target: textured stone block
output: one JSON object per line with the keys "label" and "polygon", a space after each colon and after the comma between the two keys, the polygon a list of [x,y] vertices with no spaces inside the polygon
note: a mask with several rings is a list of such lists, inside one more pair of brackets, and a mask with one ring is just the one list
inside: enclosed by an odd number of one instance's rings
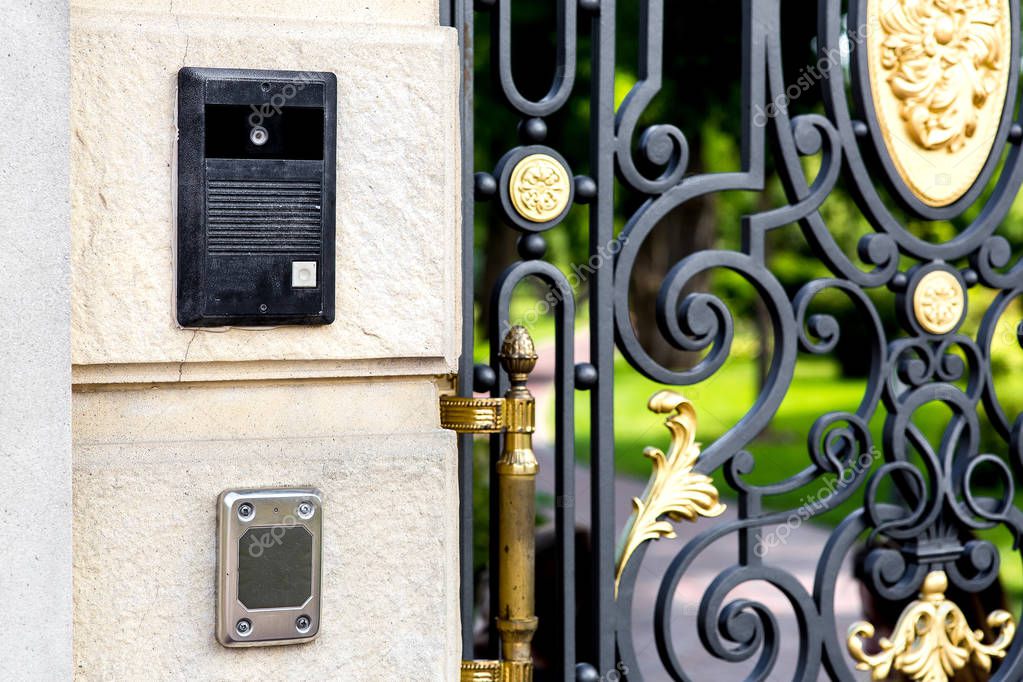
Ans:
{"label": "textured stone block", "polygon": [[[246,386],[200,385],[75,392],[74,409],[76,432],[74,488],[75,668],[79,679],[257,679],[418,680],[444,682],[457,678],[459,647],[457,557],[457,492],[455,438],[437,428],[436,387],[419,379],[376,382],[330,381]],[[216,497],[226,487],[317,486],[324,494],[322,630],[310,644],[250,649],[224,649],[215,640]]]}
{"label": "textured stone block", "polygon": [[[254,19],[118,12],[76,8],[72,12],[71,63],[71,118],[73,263],[72,360],[79,365],[228,362],[273,360],[342,362],[390,358],[430,359],[451,372],[458,356],[458,180],[457,51],[454,31],[436,26],[368,26],[296,20],[267,22]],[[182,65],[330,71],[338,76],[337,263],[336,322],[330,326],[260,330],[198,331],[179,329],[174,318],[174,190],[176,73]]]}

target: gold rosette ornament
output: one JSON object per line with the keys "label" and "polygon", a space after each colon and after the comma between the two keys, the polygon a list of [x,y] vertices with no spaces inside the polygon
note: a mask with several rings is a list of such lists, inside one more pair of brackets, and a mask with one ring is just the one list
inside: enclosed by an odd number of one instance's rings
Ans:
{"label": "gold rosette ornament", "polygon": [[700,517],[717,517],[727,508],[719,500],[719,494],[710,477],[693,471],[700,454],[700,445],[695,442],[696,414],[691,402],[674,392],[665,390],[654,394],[648,402],[648,409],[655,413],[672,415],[664,421],[672,436],[668,454],[654,447],[646,447],[643,454],[653,462],[652,475],[642,498],[633,498],[633,513],[624,531],[617,553],[617,566],[614,591],[617,598],[620,580],[631,557],[644,542],[661,538],[674,539],[676,535],[672,522],[695,521]]}

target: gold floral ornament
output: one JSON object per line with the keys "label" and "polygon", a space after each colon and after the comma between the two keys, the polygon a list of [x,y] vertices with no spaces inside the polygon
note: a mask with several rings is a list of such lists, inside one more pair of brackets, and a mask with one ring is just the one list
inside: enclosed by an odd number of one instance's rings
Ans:
{"label": "gold floral ornament", "polygon": [[904,181],[925,204],[942,207],[958,199],[973,185],[991,152],[1005,102],[1011,59],[1011,15],[1008,0],[868,0],[867,37],[870,76],[875,108],[887,148]]}
{"label": "gold floral ornament", "polygon": [[886,34],[881,64],[891,72],[888,82],[894,94],[903,104],[903,117],[914,140],[925,149],[945,149],[952,153],[960,150],[977,131],[978,113],[998,87],[997,73],[1003,58],[1004,49],[998,27],[1003,17],[997,0],[902,0],[881,13],[881,26]]}
{"label": "gold floral ornament", "polygon": [[527,220],[537,223],[549,222],[562,214],[568,203],[571,195],[570,174],[558,160],[548,154],[532,154],[520,160],[513,169],[509,181],[510,200],[517,213]]}
{"label": "gold floral ornament", "polygon": [[664,390],[653,395],[648,402],[648,409],[655,413],[672,415],[664,421],[672,436],[668,454],[654,447],[646,447],[643,454],[653,462],[652,475],[642,498],[633,498],[633,513],[625,528],[617,553],[615,592],[617,598],[620,581],[630,558],[644,542],[661,538],[674,539],[676,534],[671,522],[696,521],[700,516],[715,517],[723,513],[727,507],[719,502],[719,494],[710,477],[693,471],[700,454],[700,445],[695,442],[696,416],[692,403],[675,392]]}
{"label": "gold floral ornament", "polygon": [[848,648],[859,669],[872,671],[872,680],[888,680],[893,671],[918,682],[947,682],[970,663],[984,671],[990,671],[992,658],[1003,658],[1015,634],[1015,625],[1010,614],[999,609],[987,617],[988,626],[999,629],[998,639],[991,644],[983,644],[983,632],[971,630],[963,613],[956,604],[946,599],[948,581],[944,571],[933,571],[925,578],[920,598],[907,606],[895,627],[892,639],[880,639],[881,653],[874,655],[865,653],[862,640],[872,638],[876,631],[870,623],[862,622],[853,625],[849,631]]}

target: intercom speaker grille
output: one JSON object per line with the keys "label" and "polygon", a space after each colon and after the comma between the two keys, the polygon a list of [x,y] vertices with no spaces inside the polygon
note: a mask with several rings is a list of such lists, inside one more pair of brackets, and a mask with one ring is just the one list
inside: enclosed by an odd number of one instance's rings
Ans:
{"label": "intercom speaker grille", "polygon": [[263,254],[284,254],[314,258],[320,257],[322,238],[322,183],[316,180],[244,180],[206,179],[207,251],[209,255]]}

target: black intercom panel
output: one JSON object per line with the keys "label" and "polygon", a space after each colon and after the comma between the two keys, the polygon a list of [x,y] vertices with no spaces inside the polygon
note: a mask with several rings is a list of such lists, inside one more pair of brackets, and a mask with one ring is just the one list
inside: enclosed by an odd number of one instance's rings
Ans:
{"label": "black intercom panel", "polygon": [[178,81],[177,318],[185,327],[330,324],[334,317],[336,110],[336,77],[333,73],[194,68],[181,68]]}

